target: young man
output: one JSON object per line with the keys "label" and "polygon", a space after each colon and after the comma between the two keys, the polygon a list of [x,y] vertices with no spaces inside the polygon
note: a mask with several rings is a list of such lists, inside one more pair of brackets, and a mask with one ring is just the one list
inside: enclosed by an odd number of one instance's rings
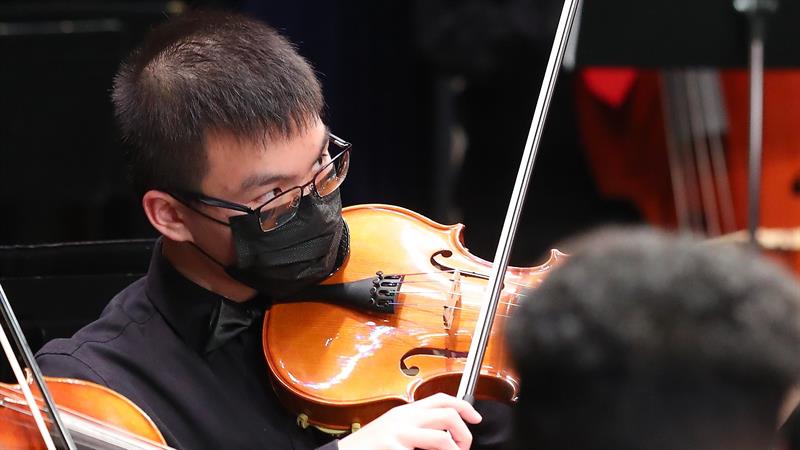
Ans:
{"label": "young man", "polygon": [[515,448],[558,450],[766,450],[773,447],[781,409],[790,387],[800,379],[800,287],[789,274],[754,255],[735,249],[651,232],[627,230],[596,235],[588,239],[529,296],[511,320],[508,336],[521,378],[521,395],[514,411]]}
{"label": "young man", "polygon": [[[129,145],[133,178],[147,218],[161,235],[146,276],[116,295],[99,319],[69,338],[49,342],[36,357],[46,375],[86,379],[117,390],[142,408],[155,422],[171,446],[183,449],[309,449],[321,443],[310,432],[300,430],[274,397],[261,349],[259,320],[267,303],[324,279],[340,263],[347,250],[338,189],[346,174],[350,145],[330,134],[321,120],[323,98],[313,70],[285,39],[264,24],[238,15],[202,14],[184,17],[157,28],[121,68],[114,82],[113,100],[118,121]],[[470,404],[443,394],[392,410],[346,438],[326,444],[325,449],[468,449],[473,439],[465,423],[478,423],[482,418]]]}

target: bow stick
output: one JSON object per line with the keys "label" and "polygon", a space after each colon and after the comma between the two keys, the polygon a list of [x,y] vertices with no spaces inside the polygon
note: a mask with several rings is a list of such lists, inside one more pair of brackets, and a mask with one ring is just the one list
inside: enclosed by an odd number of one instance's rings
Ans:
{"label": "bow stick", "polygon": [[476,324],[467,359],[465,369],[458,388],[457,397],[472,403],[492,325],[499,301],[503,282],[526,194],[541,139],[546,118],[558,75],[572,29],[580,0],[565,0],[535,110],[524,151],[495,255],[493,269],[489,279],[490,290],[487,297],[487,301],[483,302]]}

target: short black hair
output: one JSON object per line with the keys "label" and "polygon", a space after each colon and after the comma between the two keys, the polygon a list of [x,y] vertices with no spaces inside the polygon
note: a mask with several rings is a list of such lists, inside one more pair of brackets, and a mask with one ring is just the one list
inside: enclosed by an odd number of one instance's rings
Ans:
{"label": "short black hair", "polygon": [[712,448],[727,448],[720,439],[736,439],[741,448],[756,448],[772,437],[783,397],[800,373],[800,287],[788,272],[744,249],[712,244],[644,229],[626,229],[596,233],[576,243],[574,254],[552,272],[539,287],[530,291],[509,322],[507,336],[521,379],[521,394],[515,410],[515,440],[518,448],[538,448],[550,450],[635,449],[670,450]]}
{"label": "short black hair", "polygon": [[309,126],[322,113],[323,101],[320,84],[311,66],[284,37],[265,24],[244,15],[214,11],[199,11],[180,16],[155,28],[140,47],[122,64],[114,80],[112,98],[118,123],[127,144],[132,181],[139,194],[151,189],[176,191],[197,189],[208,168],[203,140],[208,132],[228,132],[239,138],[265,142],[270,139],[290,137]]}

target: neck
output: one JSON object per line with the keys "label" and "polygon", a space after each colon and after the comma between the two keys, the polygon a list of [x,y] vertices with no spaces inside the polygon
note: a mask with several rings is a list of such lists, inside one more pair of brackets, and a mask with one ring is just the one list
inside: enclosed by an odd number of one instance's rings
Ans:
{"label": "neck", "polygon": [[226,273],[221,265],[211,259],[190,243],[173,241],[164,236],[162,246],[162,254],[181,274],[194,283],[208,290],[218,294],[232,301],[243,302],[253,298],[256,294],[255,290],[233,279]]}

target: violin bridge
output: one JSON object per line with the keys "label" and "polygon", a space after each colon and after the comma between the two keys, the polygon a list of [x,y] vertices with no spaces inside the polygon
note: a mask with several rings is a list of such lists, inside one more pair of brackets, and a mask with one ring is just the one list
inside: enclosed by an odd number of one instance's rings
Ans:
{"label": "violin bridge", "polygon": [[443,308],[443,315],[442,315],[444,330],[451,330],[454,315],[456,309],[460,308],[461,302],[461,288],[460,284],[461,278],[461,272],[456,269],[453,273],[452,287]]}

